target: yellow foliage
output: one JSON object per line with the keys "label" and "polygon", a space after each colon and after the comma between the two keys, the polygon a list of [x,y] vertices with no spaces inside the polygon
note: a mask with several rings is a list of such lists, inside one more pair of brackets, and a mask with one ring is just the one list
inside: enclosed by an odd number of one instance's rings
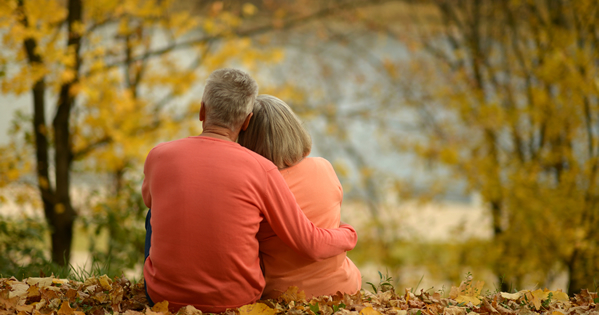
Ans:
{"label": "yellow foliage", "polygon": [[[31,92],[35,83],[43,79],[47,97],[45,103],[47,113],[55,114],[57,94],[69,82],[69,92],[74,100],[70,122],[70,143],[76,169],[86,172],[116,174],[137,181],[147,152],[159,142],[176,138],[199,134],[201,128],[197,118],[200,95],[190,93],[214,69],[242,64],[249,70],[257,69],[260,62],[277,62],[283,58],[282,50],[258,48],[250,38],[238,38],[234,36],[244,18],[221,7],[208,15],[177,9],[173,0],[159,1],[133,0],[83,0],[83,18],[70,25],[74,33],[68,34],[64,22],[69,12],[64,0],[9,0],[0,2],[0,20],[1,36],[0,65],[11,65],[0,77],[1,93],[20,95]],[[17,123],[19,127],[9,145],[0,147],[0,188],[13,183],[35,170],[30,120]],[[189,41],[197,38],[198,43],[158,53],[164,46]],[[41,62],[31,62],[25,47],[26,39],[35,42],[33,53]],[[55,179],[39,177],[38,186],[52,191]],[[41,129],[52,145],[54,133],[53,126],[49,124],[36,127]],[[81,48],[67,44],[69,36],[82,35]],[[250,16],[257,13],[257,8],[248,2],[243,8],[244,15]],[[56,204],[55,211],[59,213],[66,211],[64,204]],[[101,207],[88,205],[94,211],[103,211]],[[218,36],[208,41],[203,40],[208,35]],[[30,195],[30,202],[37,199]],[[122,174],[123,170],[132,174]]]}
{"label": "yellow foliage", "polygon": [[254,303],[256,304],[246,305],[239,308],[239,314],[242,315],[274,315],[277,313],[276,310],[271,308],[265,304],[261,303]]}
{"label": "yellow foliage", "polygon": [[363,308],[359,313],[361,315],[381,315],[381,313],[373,308],[371,307],[365,307],[367,308]]}

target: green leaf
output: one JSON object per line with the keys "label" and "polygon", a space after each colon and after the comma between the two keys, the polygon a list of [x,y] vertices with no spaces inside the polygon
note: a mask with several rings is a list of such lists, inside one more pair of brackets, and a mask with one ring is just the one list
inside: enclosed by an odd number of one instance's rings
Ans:
{"label": "green leaf", "polygon": [[319,314],[319,308],[318,303],[314,304],[310,304],[310,310],[316,314]]}

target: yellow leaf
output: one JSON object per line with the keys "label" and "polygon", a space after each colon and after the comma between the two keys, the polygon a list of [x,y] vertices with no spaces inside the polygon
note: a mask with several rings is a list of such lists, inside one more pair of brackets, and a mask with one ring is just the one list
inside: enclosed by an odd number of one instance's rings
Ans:
{"label": "yellow leaf", "polygon": [[262,303],[256,303],[249,305],[245,305],[239,308],[239,315],[275,315],[277,311],[273,309]]}
{"label": "yellow leaf", "polygon": [[169,304],[166,300],[155,304],[152,308],[151,310],[154,312],[160,313],[167,314],[169,313],[168,304]]}
{"label": "yellow leaf", "polygon": [[449,298],[454,299],[456,299],[458,297],[459,293],[459,288],[454,286],[452,286],[450,290],[449,297]]}
{"label": "yellow leaf", "polygon": [[249,16],[253,15],[256,13],[257,9],[253,4],[249,3],[245,3],[242,8],[244,15]]}
{"label": "yellow leaf", "polygon": [[381,315],[381,313],[380,312],[376,310],[371,307],[367,307],[363,309],[362,309],[359,314],[362,315]]}
{"label": "yellow leaf", "polygon": [[474,305],[479,305],[481,302],[481,300],[476,297],[472,296],[460,295],[455,299],[457,301],[455,302],[467,304],[471,302]]}
{"label": "yellow leaf", "polygon": [[99,278],[99,282],[103,289],[108,291],[112,290],[112,281],[107,275],[103,275]]}
{"label": "yellow leaf", "polygon": [[542,300],[546,299],[548,293],[544,292],[540,289],[536,290],[527,292],[526,295],[528,299],[534,306],[536,310],[539,310],[542,304]]}
{"label": "yellow leaf", "polygon": [[501,296],[506,299],[513,300],[517,300],[525,293],[522,291],[515,293],[512,294],[510,293],[501,292]]}
{"label": "yellow leaf", "polygon": [[568,295],[564,292],[560,291],[562,290],[558,290],[556,291],[549,291],[553,294],[551,298],[559,301],[568,301],[569,299]]}

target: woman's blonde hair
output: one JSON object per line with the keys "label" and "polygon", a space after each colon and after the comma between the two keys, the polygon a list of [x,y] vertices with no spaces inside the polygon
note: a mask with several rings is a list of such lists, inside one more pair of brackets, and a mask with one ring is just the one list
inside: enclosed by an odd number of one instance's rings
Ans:
{"label": "woman's blonde hair", "polygon": [[247,129],[239,134],[238,143],[243,146],[263,156],[271,161],[280,169],[294,165],[300,161],[310,153],[312,142],[310,136],[298,118],[287,104],[274,96],[262,94],[257,97],[254,105],[252,118]]}

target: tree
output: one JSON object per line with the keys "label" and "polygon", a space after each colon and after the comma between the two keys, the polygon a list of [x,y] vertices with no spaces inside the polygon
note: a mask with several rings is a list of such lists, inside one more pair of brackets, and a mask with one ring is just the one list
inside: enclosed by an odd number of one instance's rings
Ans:
{"label": "tree", "polygon": [[368,20],[391,38],[405,44],[412,51],[407,62],[398,55],[380,69],[386,74],[388,90],[418,117],[419,131],[413,138],[401,133],[391,139],[401,150],[405,149],[453,174],[452,179],[466,181],[468,190],[480,192],[492,215],[494,242],[486,251],[493,257],[493,271],[504,279],[503,290],[511,283],[519,287],[525,279],[544,281],[556,270],[566,270],[569,276],[568,292],[572,294],[584,288],[594,288],[593,278],[599,271],[597,252],[599,237],[597,233],[599,196],[597,170],[599,159],[598,96],[599,88],[596,83],[598,59],[598,7],[595,1],[454,1],[407,2],[412,6],[410,32],[396,24],[386,25],[379,20]]}
{"label": "tree", "polygon": [[[32,184],[26,176],[33,166],[45,216],[51,232],[52,260],[62,266],[69,263],[74,223],[79,212],[72,204],[72,172],[77,171],[100,174],[112,174],[114,181],[106,184],[115,200],[122,199],[122,189],[133,176],[128,171],[138,172],[147,151],[159,140],[199,131],[187,114],[199,111],[197,96],[182,110],[168,109],[193,87],[194,82],[214,69],[236,60],[250,66],[261,59],[276,60],[280,54],[278,50],[263,51],[253,48],[247,35],[262,32],[267,28],[239,30],[243,17],[223,10],[217,3],[207,9],[206,16],[193,16],[187,11],[173,9],[173,1],[96,1],[70,0],[65,2],[50,0],[3,1],[0,5],[0,20],[4,38],[1,62],[3,73],[0,78],[3,93],[23,94],[29,91],[32,95],[33,113],[31,118],[25,116],[15,122],[13,143],[2,150],[3,162],[10,171],[2,180],[3,185],[19,181]],[[35,163],[30,163],[28,152],[35,152]],[[25,119],[31,121],[30,129],[22,126]],[[51,125],[45,115],[53,113]],[[22,146],[21,138],[29,145]],[[179,53],[186,48],[186,54]]]}
{"label": "tree", "polygon": [[[122,227],[133,216],[138,222],[145,210],[134,187],[141,179],[141,166],[146,153],[158,141],[199,133],[197,121],[191,118],[199,111],[199,93],[194,84],[203,80],[213,69],[237,64],[254,71],[258,62],[275,63],[283,57],[278,47],[260,48],[269,40],[266,36],[258,37],[274,30],[285,30],[329,15],[334,12],[355,6],[359,1],[320,3],[308,7],[291,3],[256,3],[211,1],[205,2],[134,0],[117,1],[57,0],[11,0],[0,3],[0,26],[4,31],[0,57],[2,93],[22,94],[31,92],[33,108],[31,117],[23,111],[15,119],[12,142],[0,150],[3,165],[10,171],[0,177],[0,187],[20,182],[38,188],[40,199],[29,197],[28,203],[40,200],[51,234],[52,260],[62,266],[69,262],[73,233],[73,224],[80,214],[92,218],[99,228],[105,228],[114,238],[130,233]],[[97,182],[93,189],[99,193],[90,197],[89,202],[76,209],[72,200],[72,174],[93,174]],[[116,249],[137,242],[109,242],[108,256],[116,253]],[[36,175],[33,182],[26,176],[33,171]],[[52,113],[51,124],[47,118],[47,113]]]}
{"label": "tree", "polygon": [[[363,143],[352,143],[353,132],[360,123],[379,137],[372,139],[391,152],[410,157],[427,169],[432,186],[413,186],[406,191],[413,193],[428,189],[439,195],[438,187],[465,186],[465,191],[480,193],[491,214],[493,237],[492,242],[481,242],[463,255],[482,258],[480,264],[487,264],[500,280],[504,291],[528,283],[548,283],[558,272],[565,271],[569,277],[569,294],[595,286],[593,276],[599,272],[597,253],[599,238],[595,227],[599,222],[597,176],[599,133],[597,70],[598,6],[594,1],[433,1],[390,1],[344,13],[335,21],[321,23],[315,33],[327,42],[316,48],[312,45],[307,49],[298,43],[294,47],[312,51],[321,76],[297,88],[309,95],[295,105],[309,117],[318,120],[326,116],[321,132],[335,138],[337,143],[326,147],[337,153],[344,151],[357,168],[365,188],[374,188],[381,180],[382,170],[364,158]],[[410,184],[394,175],[402,191]],[[383,44],[378,46],[372,34],[380,34]],[[374,185],[364,181],[375,174]],[[329,54],[336,49],[334,57]]]}

